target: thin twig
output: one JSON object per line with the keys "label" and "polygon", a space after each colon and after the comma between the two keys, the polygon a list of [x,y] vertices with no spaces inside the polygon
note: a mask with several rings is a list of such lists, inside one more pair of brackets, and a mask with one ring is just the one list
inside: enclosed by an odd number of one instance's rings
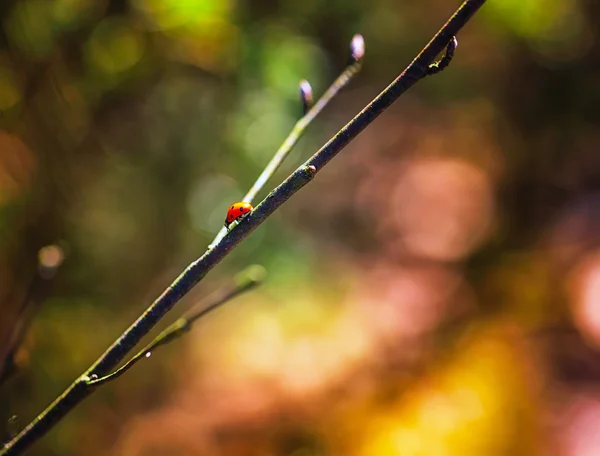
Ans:
{"label": "thin twig", "polygon": [[253,265],[240,272],[234,279],[233,283],[221,289],[204,299],[165,329],[119,369],[101,378],[91,378],[87,385],[96,387],[119,377],[141,360],[147,358],[159,347],[167,344],[187,333],[198,319],[215,310],[225,303],[245,292],[249,291],[263,282],[266,275],[265,269],[258,265]]}
{"label": "thin twig", "polygon": [[[356,34],[351,41],[350,50],[350,63],[329,87],[315,104],[311,106],[312,90],[307,81],[301,81],[300,86],[304,114],[296,123],[289,134],[260,175],[241,201],[251,203],[287,157],[311,123],[329,103],[352,79],[360,70],[362,66],[362,59],[364,55],[364,42],[362,36]],[[220,242],[227,233],[227,228],[223,227],[209,246],[211,248]],[[358,45],[362,49],[356,49]]]}
{"label": "thin twig", "polygon": [[241,222],[236,226],[217,244],[188,266],[176,280],[165,291],[107,350],[99,359],[60,396],[5,446],[0,452],[0,456],[18,455],[44,435],[72,409],[96,389],[90,385],[91,376],[95,375],[99,378],[111,372],[134,346],[148,333],[165,314],[235,247],[296,192],[305,185],[335,156],[354,138],[407,90],[426,75],[430,65],[438,54],[442,52],[449,42],[487,0],[466,0],[419,54],[399,76],[301,167],[294,172],[274,190]]}
{"label": "thin twig", "polygon": [[11,328],[10,332],[0,346],[0,350],[4,351],[0,355],[0,385],[4,382],[16,371],[15,356],[22,343],[32,321],[35,316],[53,278],[64,260],[65,256],[63,249],[57,245],[52,244],[41,248],[38,252],[37,270],[30,282],[14,323]]}

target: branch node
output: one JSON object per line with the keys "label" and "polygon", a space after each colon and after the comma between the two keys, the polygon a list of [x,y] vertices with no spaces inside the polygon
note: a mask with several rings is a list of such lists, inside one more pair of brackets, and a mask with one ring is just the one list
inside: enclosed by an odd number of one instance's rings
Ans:
{"label": "branch node", "polygon": [[309,176],[312,177],[316,174],[316,167],[312,165],[308,165],[310,166],[305,166],[304,169],[305,173]]}
{"label": "branch node", "polygon": [[89,386],[93,385],[94,382],[98,379],[98,375],[97,374],[93,374],[89,375],[90,376],[84,374],[79,378],[79,382],[82,383],[83,383]]}

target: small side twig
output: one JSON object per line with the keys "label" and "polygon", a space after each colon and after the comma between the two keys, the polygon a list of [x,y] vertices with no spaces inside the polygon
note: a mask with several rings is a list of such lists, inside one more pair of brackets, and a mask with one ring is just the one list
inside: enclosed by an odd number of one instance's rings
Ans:
{"label": "small side twig", "polygon": [[115,379],[125,373],[139,361],[148,357],[159,347],[169,343],[189,332],[197,320],[238,296],[253,289],[264,281],[267,272],[262,266],[252,265],[239,273],[232,283],[217,291],[200,302],[164,330],[121,367],[108,375],[98,378],[92,375],[87,383],[90,386],[96,387]]}
{"label": "small side twig", "polygon": [[38,252],[37,270],[30,283],[17,315],[15,322],[11,329],[11,331],[0,346],[0,350],[4,350],[0,355],[0,385],[5,381],[16,371],[15,356],[40,305],[51,281],[63,262],[65,257],[63,249],[55,244],[42,247]]}
{"label": "small side twig", "polygon": [[429,65],[427,70],[426,75],[433,75],[437,74],[447,68],[452,60],[456,49],[458,45],[458,40],[454,35],[447,45],[444,54],[440,60]]}
{"label": "small side twig", "polygon": [[106,375],[120,363],[128,353],[173,307],[191,289],[234,248],[294,194],[313,179],[315,175],[353,139],[406,91],[426,75],[436,56],[444,50],[450,42],[487,0],[465,0],[453,15],[401,74],[303,165],[294,172],[265,198],[255,209],[215,245],[187,267],[175,280],[148,308],[99,358],[83,375],[78,378],[51,404],[0,450],[0,456],[12,456],[20,454],[46,433],[77,405],[96,389],[88,384],[94,374],[99,378]]}
{"label": "small side twig", "polygon": [[[365,52],[364,38],[357,34],[351,39],[349,64],[322,95],[314,105],[312,89],[307,80],[300,81],[300,93],[303,111],[303,115],[296,123],[289,134],[260,175],[241,201],[251,203],[287,157],[311,123],[322,111],[362,68],[362,63]],[[211,248],[218,244],[227,233],[227,228],[222,228],[209,246]]]}

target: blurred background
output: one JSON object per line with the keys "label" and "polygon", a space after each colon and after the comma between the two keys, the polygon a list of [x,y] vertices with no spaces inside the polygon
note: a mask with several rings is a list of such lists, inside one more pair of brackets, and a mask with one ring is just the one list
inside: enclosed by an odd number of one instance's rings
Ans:
{"label": "blurred background", "polygon": [[[275,456],[346,455],[538,455],[600,455],[600,182],[600,3],[589,0],[490,0],[462,31],[454,61],[446,71],[417,84],[230,255],[161,324],[162,328],[251,263],[266,267],[267,282],[199,321],[194,330],[88,398],[27,453],[33,455],[271,455]],[[363,71],[318,119],[262,194],[261,198],[361,109],[407,65],[460,4],[455,1],[196,0],[4,0],[0,12],[0,442],[22,428],[94,360],[207,245],[222,225],[228,206],[246,192],[301,113],[297,82],[308,78],[317,98],[346,64],[351,35],[362,32],[367,48]]]}

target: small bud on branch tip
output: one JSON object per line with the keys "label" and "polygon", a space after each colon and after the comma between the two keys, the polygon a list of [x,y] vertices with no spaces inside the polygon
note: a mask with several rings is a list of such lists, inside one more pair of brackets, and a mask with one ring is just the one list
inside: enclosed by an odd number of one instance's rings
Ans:
{"label": "small bud on branch tip", "polygon": [[431,64],[427,69],[425,76],[434,75],[444,70],[451,62],[458,44],[457,37],[453,36],[447,45],[444,54],[440,60]]}
{"label": "small bud on branch tip", "polygon": [[356,62],[358,62],[362,60],[364,56],[365,52],[365,42],[363,36],[359,34],[353,36],[350,47],[351,55],[352,59]]}
{"label": "small bud on branch tip", "polygon": [[303,110],[301,114],[306,115],[313,105],[314,101],[313,100],[313,93],[312,88],[310,84],[307,80],[302,80],[300,83],[300,93],[302,104],[302,108]]}

